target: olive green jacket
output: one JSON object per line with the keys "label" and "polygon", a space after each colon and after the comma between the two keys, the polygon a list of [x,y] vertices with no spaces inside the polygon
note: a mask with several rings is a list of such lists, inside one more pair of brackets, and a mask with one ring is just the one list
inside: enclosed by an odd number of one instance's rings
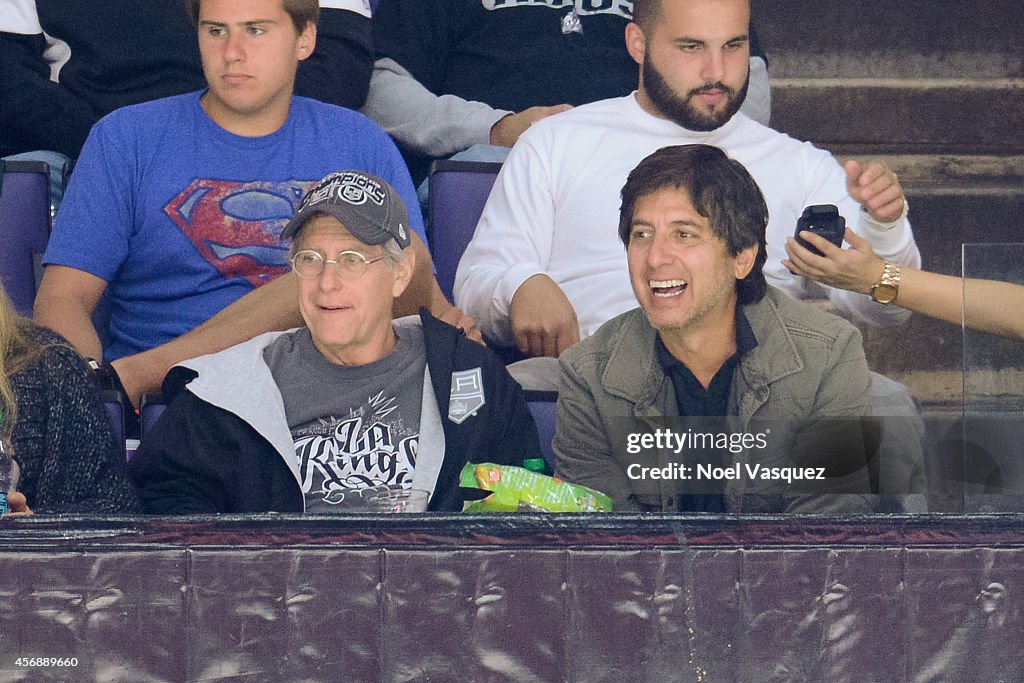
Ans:
{"label": "olive green jacket", "polygon": [[[726,462],[741,473],[738,478],[721,479],[729,512],[853,513],[870,511],[873,506],[860,418],[871,414],[870,378],[858,330],[847,321],[770,288],[759,303],[742,307],[758,346],[741,356],[732,379],[728,411],[733,430],[760,435],[767,448],[748,443],[740,452],[728,452]],[[560,359],[562,374],[554,446],[559,477],[612,495],[617,510],[675,511],[681,487],[692,485],[695,473],[692,462],[687,485],[676,479],[637,478],[641,467],[665,468],[673,463],[687,465],[686,449],[650,448],[628,453],[628,434],[680,425],[679,421],[661,421],[678,413],[673,384],[661,368],[656,353],[656,333],[639,307],[610,320],[589,338],[567,350]],[[799,482],[794,489],[778,478],[764,480],[765,468],[802,468],[825,464],[829,475],[826,481]],[[753,477],[748,468],[762,466]],[[838,471],[827,467],[839,462]]]}

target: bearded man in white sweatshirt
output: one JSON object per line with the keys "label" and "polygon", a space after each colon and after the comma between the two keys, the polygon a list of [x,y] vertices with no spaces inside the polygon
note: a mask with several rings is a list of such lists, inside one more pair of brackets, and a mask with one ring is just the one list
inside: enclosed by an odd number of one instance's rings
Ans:
{"label": "bearded man in white sweatshirt", "polygon": [[839,163],[828,153],[759,124],[739,112],[749,80],[749,0],[635,0],[633,22],[626,28],[626,46],[641,70],[637,91],[625,97],[595,102],[539,121],[522,135],[504,165],[459,267],[455,285],[455,303],[475,318],[489,340],[499,346],[516,346],[525,356],[555,356],[611,318],[637,305],[629,280],[626,258],[616,233],[619,193],[630,170],[653,151],[671,145],[702,143],[720,147],[747,168],[762,190],[769,206],[767,282],[796,298],[827,295],[841,315],[885,326],[905,321],[907,314],[857,293],[827,288],[791,274],[782,263],[786,236],[793,235],[800,212],[808,205],[836,204],[853,230],[867,239],[886,262],[917,267],[921,260],[909,225],[904,194],[895,174],[881,161]]}

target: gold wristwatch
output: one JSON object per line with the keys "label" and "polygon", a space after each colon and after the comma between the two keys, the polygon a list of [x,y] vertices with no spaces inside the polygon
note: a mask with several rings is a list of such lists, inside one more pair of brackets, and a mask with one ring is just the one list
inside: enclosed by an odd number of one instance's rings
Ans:
{"label": "gold wristwatch", "polygon": [[900,266],[885,262],[880,280],[871,286],[871,298],[876,302],[883,304],[888,304],[893,302],[897,298],[901,276]]}

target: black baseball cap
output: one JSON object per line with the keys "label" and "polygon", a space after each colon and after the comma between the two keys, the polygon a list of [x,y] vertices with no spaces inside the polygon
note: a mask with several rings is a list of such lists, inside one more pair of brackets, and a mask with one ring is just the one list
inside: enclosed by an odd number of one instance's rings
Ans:
{"label": "black baseball cap", "polygon": [[390,184],[375,175],[360,170],[345,170],[329,174],[307,193],[300,204],[297,212],[281,232],[281,239],[292,239],[310,217],[317,214],[328,214],[338,219],[349,232],[362,242],[369,245],[380,245],[393,238],[402,248],[408,247],[411,240],[407,209],[402,199]]}

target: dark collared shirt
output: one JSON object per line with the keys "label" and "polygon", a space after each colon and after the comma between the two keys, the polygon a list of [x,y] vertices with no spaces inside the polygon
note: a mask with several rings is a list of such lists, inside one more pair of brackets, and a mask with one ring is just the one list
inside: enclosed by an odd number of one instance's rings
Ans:
{"label": "dark collared shirt", "polygon": [[670,353],[659,335],[657,339],[657,355],[662,368],[672,381],[675,391],[678,412],[678,416],[726,416],[733,373],[740,357],[757,347],[757,340],[749,323],[741,309],[737,307],[736,316],[736,353],[728,359],[716,373],[706,390],[685,364]]}
{"label": "dark collared shirt", "polygon": [[[716,373],[706,390],[683,362],[673,356],[658,334],[656,352],[661,367],[673,383],[677,407],[677,415],[685,417],[723,417],[728,415],[728,405],[733,375],[740,357],[757,347],[757,341],[752,329],[741,309],[736,309],[736,353],[728,359]],[[723,512],[725,508],[722,494],[682,494],[679,498],[679,511]],[[712,466],[721,466],[722,452],[708,452],[705,457]]]}

